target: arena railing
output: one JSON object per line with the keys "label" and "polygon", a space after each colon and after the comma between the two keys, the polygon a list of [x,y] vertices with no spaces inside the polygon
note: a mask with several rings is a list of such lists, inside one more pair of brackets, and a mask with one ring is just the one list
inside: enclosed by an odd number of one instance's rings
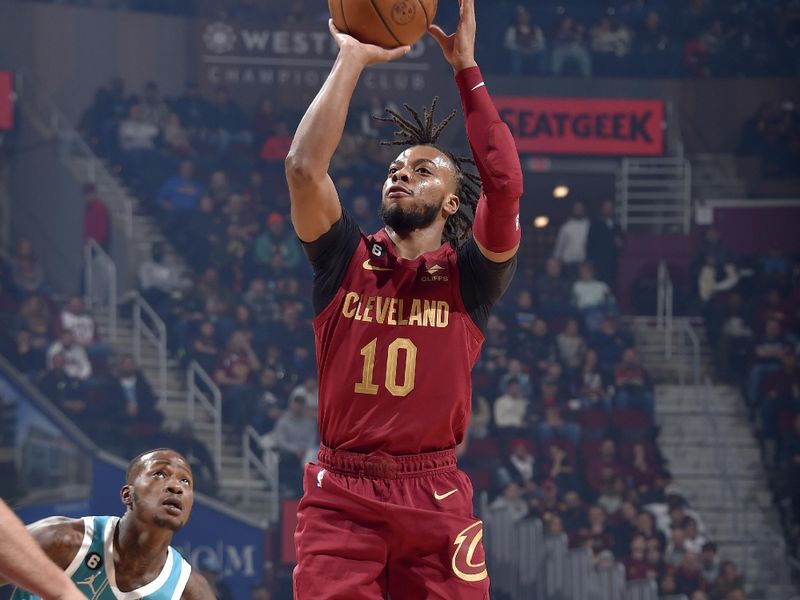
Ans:
{"label": "arena railing", "polygon": [[664,348],[665,358],[670,359],[672,356],[672,349],[674,333],[673,306],[673,296],[674,290],[668,268],[665,261],[661,260],[658,267],[657,286],[657,314],[656,319],[658,329],[664,332]]}
{"label": "arena railing", "polygon": [[[278,453],[271,447],[262,443],[262,436],[251,426],[246,426],[242,434],[242,470],[244,481],[250,481],[254,471],[261,475],[262,479],[267,482],[270,499],[268,510],[268,519],[272,522],[277,522],[279,517],[279,460]],[[246,504],[251,504],[251,486],[244,486],[244,499]],[[262,448],[263,453],[261,457],[253,450],[254,446]]]}
{"label": "arena railing", "polygon": [[682,156],[665,156],[661,157],[624,157],[620,162],[617,191],[617,202],[621,228],[627,231],[634,225],[650,231],[672,231],[677,230],[684,234],[690,233],[692,214],[692,166],[689,160]]}
{"label": "arena railing", "polygon": [[146,300],[139,294],[135,292],[131,294],[133,305],[132,311],[133,325],[133,346],[134,358],[137,364],[141,364],[143,343],[147,343],[155,349],[157,357],[158,380],[157,387],[159,399],[162,403],[166,401],[167,395],[167,331],[164,322]]}
{"label": "arena railing", "polygon": [[220,389],[200,364],[195,361],[191,361],[186,371],[187,383],[187,410],[189,419],[194,422],[198,406],[210,417],[213,431],[212,437],[213,441],[212,453],[216,471],[220,478],[222,473],[222,395]]}
{"label": "arena railing", "polygon": [[84,297],[87,308],[96,312],[98,307],[105,307],[108,316],[109,336],[113,342],[117,339],[118,296],[117,291],[117,269],[113,260],[95,240],[89,238],[84,245]]}
{"label": "arena railing", "polygon": [[23,109],[36,125],[48,133],[48,137],[58,142],[59,151],[63,157],[74,157],[84,161],[84,180],[80,183],[90,183],[105,187],[112,186],[115,193],[103,194],[103,199],[111,207],[113,216],[119,218],[127,240],[133,240],[134,209],[131,199],[124,193],[116,178],[106,167],[102,160],[97,156],[81,134],[47,94],[40,91],[42,88],[25,69],[18,71],[18,91]]}

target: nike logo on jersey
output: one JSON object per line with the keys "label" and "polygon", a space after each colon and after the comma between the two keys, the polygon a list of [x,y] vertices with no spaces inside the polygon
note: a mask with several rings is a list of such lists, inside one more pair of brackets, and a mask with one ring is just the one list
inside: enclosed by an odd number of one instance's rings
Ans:
{"label": "nike logo on jersey", "polygon": [[392,268],[380,267],[370,264],[369,258],[362,263],[362,268],[366,270],[373,271],[392,271]]}
{"label": "nike logo on jersey", "polygon": [[441,501],[458,492],[458,489],[454,489],[450,491],[443,494],[439,494],[438,492],[434,490],[434,497],[437,501]]}

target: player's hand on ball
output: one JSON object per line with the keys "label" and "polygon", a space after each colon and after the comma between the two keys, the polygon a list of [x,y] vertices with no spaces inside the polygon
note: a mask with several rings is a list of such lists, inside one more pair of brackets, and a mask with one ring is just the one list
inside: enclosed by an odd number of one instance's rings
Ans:
{"label": "player's hand on ball", "polygon": [[438,25],[432,25],[428,28],[428,32],[437,42],[441,48],[445,58],[456,72],[476,65],[474,54],[476,30],[476,20],[474,6],[474,0],[459,0],[459,22],[455,32],[448,36]]}
{"label": "player's hand on ball", "polygon": [[357,59],[365,66],[388,62],[399,58],[410,52],[411,46],[402,46],[392,49],[385,49],[376,45],[362,43],[355,38],[338,30],[334,24],[332,19],[329,19],[329,29],[342,52],[346,52]]}

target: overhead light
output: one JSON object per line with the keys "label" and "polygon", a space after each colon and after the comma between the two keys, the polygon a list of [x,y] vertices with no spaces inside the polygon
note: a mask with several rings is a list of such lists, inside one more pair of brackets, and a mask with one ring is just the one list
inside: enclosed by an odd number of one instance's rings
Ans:
{"label": "overhead light", "polygon": [[557,199],[561,199],[565,198],[569,195],[570,191],[569,187],[565,185],[559,185],[553,188],[553,197]]}
{"label": "overhead light", "polygon": [[550,221],[548,216],[541,215],[534,218],[533,223],[534,227],[539,229],[546,228],[549,224]]}

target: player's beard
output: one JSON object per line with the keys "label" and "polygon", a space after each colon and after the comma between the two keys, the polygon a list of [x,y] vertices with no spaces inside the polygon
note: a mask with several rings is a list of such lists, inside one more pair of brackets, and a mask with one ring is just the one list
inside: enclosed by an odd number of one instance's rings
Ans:
{"label": "player's beard", "polygon": [[170,530],[174,532],[178,531],[184,527],[185,523],[176,524],[176,523],[163,519],[157,515],[153,515],[153,524],[161,528]]}
{"label": "player's beard", "polygon": [[394,203],[390,204],[382,203],[379,208],[378,214],[384,223],[398,234],[403,235],[410,233],[412,231],[426,228],[434,222],[441,209],[442,203],[437,204],[425,204],[408,209],[402,208],[399,203]]}

